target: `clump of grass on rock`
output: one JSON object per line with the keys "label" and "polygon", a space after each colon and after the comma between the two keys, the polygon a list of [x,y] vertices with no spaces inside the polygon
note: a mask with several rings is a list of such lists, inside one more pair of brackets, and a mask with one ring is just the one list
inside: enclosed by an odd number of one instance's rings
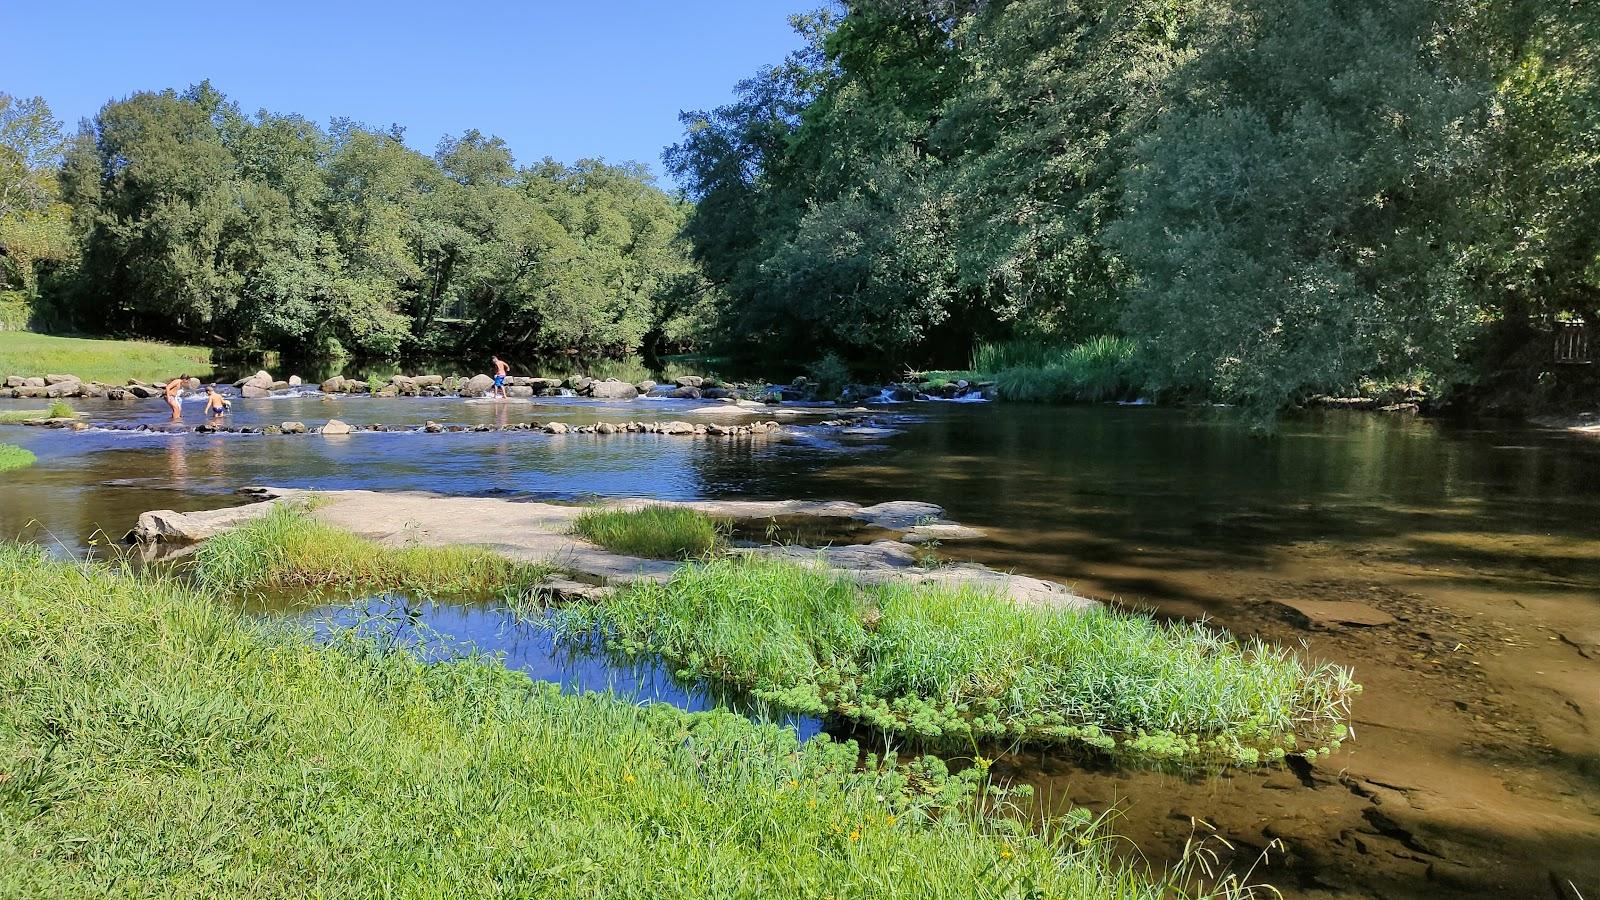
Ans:
{"label": "clump of grass on rock", "polygon": [[1253,763],[1281,758],[1291,752],[1314,755],[1339,743],[1354,685],[1346,668],[1308,665],[1288,650],[1259,642],[1240,643],[1204,624],[1159,622],[1149,617],[1113,611],[1081,612],[1021,606],[983,590],[860,584],[816,566],[768,560],[729,559],[683,569],[667,583],[639,582],[599,600],[563,607],[552,616],[551,625],[569,636],[605,635],[620,650],[656,652],[682,665],[687,675],[712,677],[742,687],[783,708],[813,714],[836,714],[921,741],[955,743],[989,740],[1078,745],[1160,761]]}
{"label": "clump of grass on rock", "polygon": [[484,549],[473,547],[389,547],[321,523],[303,505],[281,504],[264,516],[202,543],[194,556],[194,574],[199,585],[225,592],[303,588],[327,588],[404,591],[428,595],[503,592],[525,589],[544,579],[552,571],[548,566],[516,562]]}
{"label": "clump of grass on rock", "polygon": [[7,444],[0,444],[0,472],[18,469],[33,465],[37,461],[37,457],[31,451],[18,446]]}
{"label": "clump of grass on rock", "polygon": [[51,561],[36,549],[0,543],[0,664],[7,700],[0,705],[0,846],[5,894],[24,896],[135,896],[240,897],[490,897],[997,897],[1019,895],[1105,900],[1240,896],[1237,886],[1209,887],[1117,862],[1104,833],[1062,826],[1033,831],[981,816],[958,779],[930,759],[907,769],[860,761],[856,745],[820,738],[800,744],[792,731],[725,713],[688,714],[660,704],[641,708],[606,695],[566,696],[484,657],[437,665],[355,642],[318,649],[296,632],[264,626],[169,579],[115,574],[105,566]]}
{"label": "clump of grass on rock", "polygon": [[573,522],[574,531],[585,538],[610,550],[627,555],[663,559],[688,559],[705,557],[716,551],[723,542],[724,530],[716,519],[688,507],[654,504],[632,509],[595,508],[586,511]]}

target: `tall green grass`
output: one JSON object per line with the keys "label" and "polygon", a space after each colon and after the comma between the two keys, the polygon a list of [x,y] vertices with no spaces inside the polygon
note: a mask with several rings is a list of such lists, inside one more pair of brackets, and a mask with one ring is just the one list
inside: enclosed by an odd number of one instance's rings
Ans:
{"label": "tall green grass", "polygon": [[1126,338],[1102,335],[1071,347],[1051,350],[1036,344],[981,345],[974,357],[993,363],[1011,363],[986,370],[995,373],[996,395],[1005,400],[1032,402],[1094,402],[1131,398],[1139,392],[1142,382],[1134,362],[1135,344]]}
{"label": "tall green grass", "polygon": [[737,684],[784,708],[812,714],[837,714],[898,734],[930,741],[1008,740],[1081,745],[1154,759],[1252,763],[1332,748],[1344,735],[1349,699],[1358,689],[1346,668],[1309,665],[1287,650],[1258,642],[1240,643],[1203,624],[1158,622],[1148,617],[1109,611],[1084,613],[1018,606],[999,596],[971,590],[860,584],[813,566],[767,560],[723,560],[683,570],[667,583],[641,582],[599,600],[562,608],[548,621],[567,636],[603,635],[622,650],[656,652],[683,665],[685,672]]}
{"label": "tall green grass", "polygon": [[0,444],[0,472],[23,468],[32,465],[37,461],[37,457],[31,451],[15,445],[7,444]]}
{"label": "tall green grass", "polygon": [[264,516],[200,544],[193,559],[193,576],[200,586],[224,592],[323,587],[375,590],[398,590],[429,595],[513,591],[531,587],[551,573],[548,566],[515,562],[485,549],[470,547],[388,547],[319,522],[302,506],[283,503]]}
{"label": "tall green grass", "polygon": [[47,374],[73,374],[87,381],[118,383],[133,379],[145,382],[164,381],[185,373],[204,378],[211,372],[211,351],[205,348],[140,341],[102,340],[51,336],[18,331],[0,331],[0,377],[8,375],[41,376]]}
{"label": "tall green grass", "polygon": [[12,896],[315,897],[816,897],[951,898],[1029,896],[1105,900],[1241,896],[1236,885],[1206,888],[1181,873],[1164,877],[1116,861],[1104,833],[1061,825],[1030,832],[982,816],[963,798],[974,779],[951,778],[934,759],[903,769],[860,759],[856,746],[820,738],[800,744],[791,731],[719,712],[692,715],[659,704],[641,707],[603,695],[564,696],[484,657],[431,666],[354,641],[319,650],[298,633],[268,629],[168,579],[116,574],[102,566],[50,561],[35,549],[0,543],[0,881]]}
{"label": "tall green grass", "polygon": [[723,527],[711,517],[688,507],[653,504],[635,509],[618,509],[596,508],[585,511],[573,523],[574,532],[608,549],[629,555],[665,559],[687,559],[708,556],[723,543]]}

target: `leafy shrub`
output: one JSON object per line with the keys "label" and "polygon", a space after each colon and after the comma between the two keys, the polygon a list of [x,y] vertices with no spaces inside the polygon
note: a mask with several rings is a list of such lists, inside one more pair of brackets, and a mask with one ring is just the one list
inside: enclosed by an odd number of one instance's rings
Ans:
{"label": "leafy shrub", "polygon": [[814,386],[819,398],[828,399],[838,397],[851,379],[851,372],[846,362],[837,353],[829,352],[807,368],[807,376]]}
{"label": "leafy shrub", "polygon": [[24,448],[8,444],[0,444],[0,472],[23,468],[34,464],[37,460],[36,455]]}

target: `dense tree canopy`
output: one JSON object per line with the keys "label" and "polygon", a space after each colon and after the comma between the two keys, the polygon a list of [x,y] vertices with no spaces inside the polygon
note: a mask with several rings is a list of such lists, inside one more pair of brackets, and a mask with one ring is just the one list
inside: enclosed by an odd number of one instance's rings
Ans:
{"label": "dense tree canopy", "polygon": [[140,93],[107,104],[59,156],[59,128],[40,101],[6,114],[0,187],[6,200],[0,216],[9,257],[30,278],[42,253],[15,236],[30,215],[54,214],[75,253],[55,254],[73,265],[43,289],[28,281],[36,312],[87,330],[152,335],[238,348],[391,355],[404,351],[450,352],[468,343],[492,343],[504,351],[566,349],[597,353],[688,343],[699,333],[685,322],[707,294],[681,233],[688,206],[654,186],[645,168],[587,160],[568,166],[549,160],[519,168],[502,140],[473,131],[442,140],[432,159],[405,146],[399,129],[377,130],[339,119],[326,130],[299,116],[261,112],[250,117],[204,82],[183,92]]}
{"label": "dense tree canopy", "polygon": [[796,21],[809,47],[742,84],[732,105],[684,114],[685,134],[665,158],[697,204],[686,226],[706,275],[724,291],[717,324],[740,346],[767,339],[812,355],[834,348],[864,364],[962,362],[975,340],[1019,337],[1069,343],[1112,331],[1134,338],[1151,387],[1275,406],[1361,379],[1472,378],[1486,342],[1534,340],[1562,316],[1600,314],[1600,69],[1595,5],[1503,0],[858,0]]}

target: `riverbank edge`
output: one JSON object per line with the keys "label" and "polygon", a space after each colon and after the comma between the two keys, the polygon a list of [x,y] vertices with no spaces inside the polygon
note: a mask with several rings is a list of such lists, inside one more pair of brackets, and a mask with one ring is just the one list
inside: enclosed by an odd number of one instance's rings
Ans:
{"label": "riverbank edge", "polygon": [[[1070,896],[1117,899],[1165,895],[1180,882],[1116,863],[1094,829],[993,829],[969,804],[982,772],[956,779],[930,758],[902,766],[861,759],[854,743],[798,742],[792,732],[724,712],[688,713],[660,705],[642,707],[601,695],[563,696],[486,657],[433,666],[353,640],[315,647],[302,634],[266,627],[170,580],[114,572],[102,564],[49,560],[39,550],[0,543],[0,607],[14,627],[0,654],[18,687],[1,714],[8,827],[0,841],[11,887],[27,893],[94,893],[90,886],[116,882],[126,890],[243,896],[427,894],[441,883],[484,895],[535,882],[562,892],[641,895],[669,883],[675,896],[792,895],[827,885],[851,885],[871,896],[977,895],[1023,878]],[[90,835],[98,850],[86,855],[63,835]],[[78,714],[65,721],[54,711],[64,703]]]}

